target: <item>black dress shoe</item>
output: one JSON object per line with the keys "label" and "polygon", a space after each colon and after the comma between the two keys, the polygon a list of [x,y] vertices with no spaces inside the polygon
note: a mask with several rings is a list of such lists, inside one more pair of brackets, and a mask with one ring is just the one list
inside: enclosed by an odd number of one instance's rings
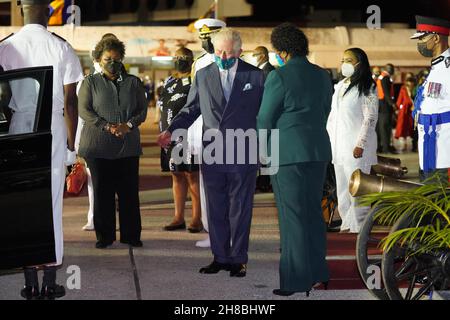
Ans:
{"label": "black dress shoe", "polygon": [[22,297],[28,300],[36,300],[40,299],[40,295],[39,288],[36,286],[24,286],[20,293]]}
{"label": "black dress shoe", "polygon": [[109,246],[113,244],[113,242],[97,241],[95,247],[99,249],[103,249],[108,247]]}
{"label": "black dress shoe", "polygon": [[246,275],[247,265],[245,264],[235,264],[231,265],[230,273],[230,277],[245,277]]}
{"label": "black dress shoe", "polygon": [[186,229],[186,225],[184,221],[183,223],[178,224],[174,224],[172,223],[168,225],[167,224],[164,228],[165,231],[171,231],[183,229]]}
{"label": "black dress shoe", "polygon": [[279,289],[274,289],[273,292],[273,294],[281,296],[290,296],[294,294],[295,292],[296,291],[291,291]]}
{"label": "black dress shoe", "polygon": [[50,300],[54,300],[56,298],[60,298],[64,296],[65,296],[65,289],[62,285],[58,285],[56,284],[53,286],[43,286],[41,292],[41,297],[44,299]]}
{"label": "black dress shoe", "polygon": [[199,271],[200,273],[207,274],[213,274],[217,273],[222,270],[229,271],[230,271],[230,265],[228,264],[223,264],[216,261],[213,261],[211,264],[205,267],[202,267]]}
{"label": "black dress shoe", "polygon": [[191,225],[188,227],[188,231],[191,233],[198,233],[202,231],[203,229],[203,227],[201,223],[200,225],[196,226]]}
{"label": "black dress shoe", "polygon": [[136,247],[142,247],[143,245],[142,241],[138,240],[132,241],[120,240],[121,243],[131,245],[129,246]]}

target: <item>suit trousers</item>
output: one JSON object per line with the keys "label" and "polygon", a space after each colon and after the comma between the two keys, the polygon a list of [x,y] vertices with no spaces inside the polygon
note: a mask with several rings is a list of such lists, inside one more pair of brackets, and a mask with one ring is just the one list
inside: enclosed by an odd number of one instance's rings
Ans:
{"label": "suit trousers", "polygon": [[139,199],[139,157],[130,157],[111,160],[110,159],[90,158],[86,160],[91,173],[94,192],[94,225],[97,238],[98,241],[109,242],[116,240],[116,207],[115,196],[117,193],[119,205],[120,240],[127,242],[139,241],[141,234],[141,223]]}
{"label": "suit trousers", "polygon": [[215,260],[220,263],[237,264],[245,264],[248,260],[248,254],[249,238],[252,214],[253,203],[256,181],[256,169],[250,169],[243,172],[219,172],[204,170],[202,171],[208,209],[207,211],[208,215],[209,233],[211,242],[211,249]]}
{"label": "suit trousers", "polygon": [[327,162],[304,162],[290,165],[280,166],[277,174],[271,176],[272,183],[278,210],[281,246],[281,255],[279,268],[280,276],[280,288],[287,291],[304,292],[310,290],[315,283],[329,281],[329,272],[326,260],[326,224],[323,218],[321,204],[326,173]]}
{"label": "suit trousers", "polygon": [[376,129],[378,140],[378,147],[380,152],[383,153],[388,153],[390,150],[390,146],[392,131],[391,113],[380,113],[382,112],[378,113],[378,119],[376,127]]}

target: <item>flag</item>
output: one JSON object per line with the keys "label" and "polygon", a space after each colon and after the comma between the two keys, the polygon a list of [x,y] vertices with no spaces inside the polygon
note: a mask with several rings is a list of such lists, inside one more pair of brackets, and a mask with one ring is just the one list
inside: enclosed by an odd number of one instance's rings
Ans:
{"label": "flag", "polygon": [[[216,4],[214,1],[208,9],[207,12],[198,18],[198,20],[206,18],[215,18]],[[195,21],[188,25],[188,31],[192,33],[197,31],[194,27]]]}
{"label": "flag", "polygon": [[49,5],[50,12],[50,16],[48,24],[50,26],[59,26],[65,24],[70,16],[70,13],[67,13],[67,8],[72,5],[72,0],[54,0],[56,1],[52,1]]}

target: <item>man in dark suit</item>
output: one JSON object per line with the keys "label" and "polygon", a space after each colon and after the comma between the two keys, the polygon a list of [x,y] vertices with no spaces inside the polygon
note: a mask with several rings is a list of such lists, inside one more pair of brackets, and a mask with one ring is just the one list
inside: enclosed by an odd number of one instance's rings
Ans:
{"label": "man in dark suit", "polygon": [[396,153],[394,148],[390,145],[393,125],[392,120],[393,113],[397,109],[394,99],[394,90],[391,78],[394,73],[394,66],[391,64],[387,64],[379,77],[377,81],[377,88],[379,99],[379,112],[377,126],[378,148],[381,153]]}
{"label": "man in dark suit", "polygon": [[263,70],[264,74],[264,77],[267,78],[268,74],[276,68],[274,66],[270,64],[269,59],[269,53],[267,48],[263,46],[258,46],[260,47],[255,48],[253,52],[253,57],[255,57],[256,58],[257,66],[258,67]]}
{"label": "man in dark suit", "polygon": [[[158,137],[158,143],[165,148],[172,140],[176,140],[180,129],[187,129],[201,114],[203,118],[203,147],[201,168],[205,185],[208,210],[208,221],[214,261],[209,265],[200,269],[200,273],[212,274],[224,270],[230,271],[231,277],[245,277],[246,270],[248,246],[257,168],[256,119],[261,103],[264,85],[264,76],[261,70],[239,59],[242,45],[239,32],[225,28],[211,37],[215,50],[215,63],[198,71],[191,88],[186,105],[173,120],[167,130]],[[238,137],[239,131],[248,133],[251,137],[243,140]],[[229,140],[230,134],[235,135]],[[236,144],[237,139],[241,142]]]}

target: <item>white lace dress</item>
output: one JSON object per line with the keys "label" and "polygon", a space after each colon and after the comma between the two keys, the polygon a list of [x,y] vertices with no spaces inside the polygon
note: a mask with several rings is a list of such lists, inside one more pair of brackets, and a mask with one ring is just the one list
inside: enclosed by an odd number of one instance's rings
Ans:
{"label": "white lace dress", "polygon": [[[332,152],[332,160],[335,169],[336,177],[338,200],[338,208],[342,221],[341,230],[348,230],[351,232],[359,232],[360,227],[367,213],[368,208],[357,207],[354,199],[350,194],[348,188],[349,182],[351,175],[356,169],[360,169],[365,173],[370,173],[371,166],[377,163],[377,139],[375,129],[378,117],[378,99],[375,88],[367,95],[359,95],[358,87],[354,87],[344,95],[350,83],[344,79],[335,86],[335,91],[332,101],[332,109],[329,116],[327,124],[327,130],[330,137]],[[356,159],[353,156],[353,150],[357,147],[364,149],[362,158]]]}

